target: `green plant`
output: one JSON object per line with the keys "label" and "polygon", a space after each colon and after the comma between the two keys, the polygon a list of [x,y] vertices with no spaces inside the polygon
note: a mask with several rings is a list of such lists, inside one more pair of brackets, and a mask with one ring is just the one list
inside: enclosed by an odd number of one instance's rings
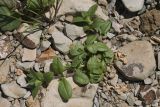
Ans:
{"label": "green plant", "polygon": [[38,72],[30,71],[28,75],[26,76],[29,78],[27,78],[29,86],[31,87],[32,93],[33,98],[35,98],[36,94],[37,96],[38,91],[42,85],[43,86],[45,87],[48,86],[48,85],[53,78],[53,72],[44,72],[46,73]]}
{"label": "green plant", "polygon": [[65,78],[63,74],[63,73],[65,69],[63,68],[65,68],[62,63],[60,59],[58,57],[54,57],[53,60],[52,64],[51,65],[51,69],[54,73],[56,75],[60,75],[59,83],[58,88],[59,93],[61,97],[64,102],[67,102],[69,99],[70,98],[72,97],[72,90],[71,86],[67,80]]}
{"label": "green plant", "polygon": [[51,63],[51,68],[55,75],[59,75],[60,77],[58,88],[59,93],[63,101],[68,101],[70,97],[71,99],[72,93],[72,89],[69,83],[65,78],[64,74],[62,73],[66,70],[68,70],[73,71],[74,75],[73,74],[73,79],[76,84],[80,86],[84,86],[88,84],[89,82],[92,83],[96,83],[100,82],[103,78],[106,71],[106,69],[107,65],[111,63],[113,59],[114,55],[112,51],[103,43],[99,41],[95,35],[91,35],[87,37],[87,39],[84,44],[83,44],[79,42],[77,43],[72,45],[70,49],[70,56],[72,60],[71,63],[71,65],[67,67],[67,69],[64,67],[60,59],[57,57],[54,58],[52,64]]}
{"label": "green plant", "polygon": [[[62,0],[26,0],[19,2],[21,5],[18,4],[17,0],[0,0],[0,30],[3,31],[14,31],[12,30],[17,29],[22,22],[28,23],[32,25],[34,25],[43,26],[43,22],[48,22],[49,24],[55,21],[56,20],[56,16],[62,2]],[[45,12],[49,10],[50,10],[51,7],[54,7],[55,10],[54,19],[50,18],[49,19],[45,16]]]}
{"label": "green plant", "polygon": [[98,5],[96,4],[92,6],[91,6],[88,11],[86,11],[79,13],[74,17],[73,22],[75,24],[79,26],[82,26],[83,27],[85,31],[90,31],[94,33],[100,33],[98,34],[103,36],[110,30],[111,26],[111,21],[109,20],[106,21],[102,19],[95,16],[95,13],[98,7]]}
{"label": "green plant", "polygon": [[[91,83],[97,83],[103,79],[104,73],[106,70],[106,66],[111,62],[112,62],[114,54],[113,53],[106,45],[107,44],[101,43],[103,42],[98,41],[97,37],[95,35],[91,35],[87,37],[87,39],[84,44],[79,43],[75,44],[72,45],[70,50],[70,54],[72,61],[71,67],[74,71],[78,71],[77,70],[85,75],[87,75]],[[78,82],[82,85],[85,84],[82,82]],[[85,76],[82,78],[86,78]]]}

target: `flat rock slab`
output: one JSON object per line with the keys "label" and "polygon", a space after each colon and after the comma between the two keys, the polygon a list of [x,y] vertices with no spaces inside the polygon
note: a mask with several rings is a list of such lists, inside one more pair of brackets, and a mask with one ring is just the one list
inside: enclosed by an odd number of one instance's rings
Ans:
{"label": "flat rock slab", "polygon": [[[97,3],[92,0],[63,0],[62,4],[57,14],[59,17],[59,15],[63,15],[73,13],[84,11],[88,11],[88,9],[93,5]],[[108,18],[108,17],[105,13],[104,14],[102,9],[99,5],[98,8],[95,14],[99,17],[105,20],[109,19]],[[51,11],[55,12],[54,11],[54,10],[51,9]],[[51,15],[47,15],[47,17],[49,16]]]}
{"label": "flat rock slab", "polygon": [[138,11],[142,9],[144,4],[144,0],[122,0],[122,1],[125,6],[129,11],[134,12]]}
{"label": "flat rock slab", "polygon": [[116,61],[115,64],[116,66],[122,74],[130,80],[143,80],[152,74],[153,74],[156,67],[156,63],[154,55],[154,52],[152,46],[149,42],[145,41],[135,41],[128,44],[127,44],[119,49],[119,51],[126,55],[127,63],[128,64],[124,64],[120,61]]}
{"label": "flat rock slab", "polygon": [[47,90],[47,91],[44,96],[42,100],[41,105],[43,107],[92,107],[93,103],[93,99],[96,93],[96,92],[98,85],[89,84],[88,86],[84,88],[83,86],[83,88],[76,85],[73,81],[71,77],[67,78],[67,79],[71,85],[72,87],[73,94],[71,99],[66,103],[63,102],[60,97],[58,91],[58,83],[59,83],[57,79],[52,81],[51,82],[48,87]]}
{"label": "flat rock slab", "polygon": [[140,28],[143,33],[147,33],[151,34],[157,31],[160,27],[160,10],[153,9],[153,10],[148,11],[140,16],[141,20],[141,24]]}

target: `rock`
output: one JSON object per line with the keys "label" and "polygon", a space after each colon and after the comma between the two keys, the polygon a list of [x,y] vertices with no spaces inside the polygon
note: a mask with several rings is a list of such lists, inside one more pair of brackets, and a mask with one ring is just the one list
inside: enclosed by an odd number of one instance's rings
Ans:
{"label": "rock", "polygon": [[3,65],[0,66],[0,84],[1,84],[7,81],[8,74],[10,70],[10,61],[12,60],[7,60],[3,63],[3,61],[4,60],[0,61],[0,64],[4,63],[3,64]]}
{"label": "rock", "polygon": [[5,36],[1,39],[0,40],[0,59],[5,59],[7,56],[9,54],[13,51],[14,47],[12,46],[11,41],[9,38],[10,37]]}
{"label": "rock", "polygon": [[130,106],[126,103],[125,102],[117,104],[117,106],[115,107],[128,107]]}
{"label": "rock", "polygon": [[28,85],[25,79],[27,77],[25,76],[27,75],[23,74],[17,77],[17,83],[22,87],[26,87]]}
{"label": "rock", "polygon": [[[119,49],[119,52],[121,52],[127,56],[125,57],[128,63],[124,64],[120,61],[116,61],[115,64],[120,72],[126,77],[130,80],[143,80],[147,78],[149,76],[153,74],[156,67],[156,63],[155,61],[154,54],[152,46],[149,42],[145,41],[135,41],[128,44],[127,44]],[[148,63],[149,62],[151,63]]]}
{"label": "rock", "polygon": [[126,40],[130,42],[134,41],[138,39],[135,35],[122,34],[120,35],[117,36],[117,37],[122,40]]}
{"label": "rock", "polygon": [[151,84],[152,84],[153,80],[150,78],[146,78],[145,80],[144,78],[144,82],[146,85]]}
{"label": "rock", "polygon": [[160,52],[158,52],[158,68],[160,71]]}
{"label": "rock", "polygon": [[39,62],[40,62],[51,59],[56,56],[55,52],[50,46],[50,48],[41,53],[42,54],[38,57],[37,57],[36,61]]}
{"label": "rock", "polygon": [[42,34],[42,30],[41,30],[34,32],[33,33],[33,29],[31,29],[26,32],[28,33],[16,33],[14,36],[23,46],[30,49],[34,49],[38,47],[40,42],[40,38]]}
{"label": "rock", "polygon": [[75,25],[69,24],[65,24],[65,31],[67,35],[71,40],[75,40],[76,38],[85,36],[86,35],[83,29],[83,27],[80,27]]}
{"label": "rock", "polygon": [[141,20],[141,24],[140,28],[143,33],[147,33],[151,34],[158,30],[160,27],[160,10],[153,9],[153,10],[148,11],[140,16]]}
{"label": "rock", "polygon": [[105,6],[109,5],[107,4],[109,3],[105,0],[98,0],[98,4]]}
{"label": "rock", "polygon": [[31,92],[29,90],[23,98],[26,99],[30,96],[31,96]]}
{"label": "rock", "polygon": [[25,61],[35,61],[36,57],[36,49],[31,50],[31,49],[24,48],[23,51],[22,61],[24,62]]}
{"label": "rock", "polygon": [[112,26],[115,31],[119,33],[121,32],[121,28],[124,26],[114,21],[112,21]]}
{"label": "rock", "polygon": [[17,30],[17,32],[22,33],[31,27],[26,23],[22,23]]}
{"label": "rock", "polygon": [[135,94],[131,93],[127,96],[127,100],[126,100],[129,105],[132,106],[133,106],[135,101],[134,95]]}
{"label": "rock", "polygon": [[125,101],[127,98],[127,94],[121,93],[123,94],[119,95],[119,97],[120,99]]}
{"label": "rock", "polygon": [[159,98],[158,100],[154,100],[152,103],[152,107],[158,107],[159,103],[158,105],[159,101]]}
{"label": "rock", "polygon": [[[64,0],[62,3],[61,7],[60,8],[57,15],[59,16],[60,15],[64,15],[70,13],[74,13],[84,11],[88,11],[88,10],[92,5],[96,4],[94,1],[90,0],[79,0],[81,1],[77,0],[66,0],[68,1]],[[96,15],[105,20],[109,19],[107,18],[109,17],[105,14],[103,12],[101,8],[102,7],[98,7],[97,12],[96,10]],[[55,10],[50,10],[53,11]],[[51,15],[46,15],[49,16]]]}
{"label": "rock", "polygon": [[16,99],[14,102],[14,103],[12,107],[21,107],[21,106],[18,100]]}
{"label": "rock", "polygon": [[53,60],[47,60],[46,62],[45,60],[44,72],[48,72],[51,71],[50,68],[52,61]]}
{"label": "rock", "polygon": [[[38,47],[40,43],[40,39],[42,34],[42,30],[38,30],[40,31],[37,31],[33,33],[29,34],[30,35],[26,34],[29,35],[27,37],[28,39],[32,41],[35,45],[37,47]],[[24,33],[24,35],[25,35],[25,34]]]}
{"label": "rock", "polygon": [[108,38],[111,39],[116,36],[114,35],[116,34],[110,33],[108,32],[107,35]]}
{"label": "rock", "polygon": [[113,79],[112,78],[110,82],[112,86],[116,86],[116,85],[118,81],[118,75],[116,73]]}
{"label": "rock", "polygon": [[13,82],[4,84],[1,85],[1,88],[4,94],[7,96],[14,98],[20,98],[25,96],[27,92],[27,90],[23,88],[21,88],[14,80]]}
{"label": "rock", "polygon": [[23,99],[18,100],[20,101],[20,107],[26,107],[25,102],[25,100]]}
{"label": "rock", "polygon": [[50,46],[52,44],[47,40],[45,40],[41,42],[40,50],[43,51],[47,50]]}
{"label": "rock", "polygon": [[46,92],[44,97],[42,99],[41,106],[44,107],[85,107],[87,104],[87,107],[92,107],[93,103],[93,99],[96,93],[97,87],[97,85],[92,85],[90,84],[86,87],[80,87],[76,85],[73,81],[71,77],[69,78],[67,78],[67,79],[71,85],[73,90],[73,94],[71,99],[66,103],[63,102],[60,97],[58,91],[58,80],[56,79],[57,80],[52,80],[48,87],[47,88],[47,92]]}
{"label": "rock", "polygon": [[16,64],[17,68],[25,70],[29,70],[29,69],[33,68],[33,67],[35,63],[36,62],[23,62],[23,63],[19,61],[17,61]]}
{"label": "rock", "polygon": [[61,32],[56,29],[54,29],[54,31],[52,33],[52,37],[54,40],[54,44],[57,49],[58,50],[66,54],[67,53],[69,52],[69,48],[72,43],[72,41],[68,38]]}
{"label": "rock", "polygon": [[138,106],[142,105],[142,101],[138,100],[137,100],[133,103],[137,106]]}
{"label": "rock", "polygon": [[140,97],[141,97],[144,104],[149,105],[153,103],[153,101],[157,99],[156,90],[156,89],[152,87],[147,89],[144,88],[144,89],[140,91]]}
{"label": "rock", "polygon": [[32,96],[31,96],[27,99],[26,103],[27,107],[41,107],[40,104],[39,100],[36,98],[34,100]]}
{"label": "rock", "polygon": [[7,99],[0,97],[0,107],[11,107],[11,104]]}
{"label": "rock", "polygon": [[127,0],[122,0],[122,1],[124,5],[129,11],[134,12],[138,11],[142,9],[144,4],[144,0],[133,0],[135,1]]}

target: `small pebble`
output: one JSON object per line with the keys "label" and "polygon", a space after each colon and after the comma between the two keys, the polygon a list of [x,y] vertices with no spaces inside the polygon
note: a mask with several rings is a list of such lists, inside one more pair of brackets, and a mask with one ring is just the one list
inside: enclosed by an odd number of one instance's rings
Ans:
{"label": "small pebble", "polygon": [[145,84],[148,85],[152,83],[154,81],[150,78],[146,78],[144,81]]}

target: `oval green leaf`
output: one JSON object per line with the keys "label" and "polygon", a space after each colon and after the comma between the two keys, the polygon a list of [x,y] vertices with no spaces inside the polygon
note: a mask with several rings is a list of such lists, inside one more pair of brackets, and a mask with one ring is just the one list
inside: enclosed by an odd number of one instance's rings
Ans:
{"label": "oval green leaf", "polygon": [[81,86],[82,85],[83,86],[88,84],[89,83],[89,79],[87,75],[79,70],[77,70],[74,75],[73,78],[73,79],[75,82],[76,83]]}
{"label": "oval green leaf", "polygon": [[63,78],[59,81],[58,90],[58,91],[63,101],[66,102],[72,97],[72,88],[68,81],[64,78]]}

